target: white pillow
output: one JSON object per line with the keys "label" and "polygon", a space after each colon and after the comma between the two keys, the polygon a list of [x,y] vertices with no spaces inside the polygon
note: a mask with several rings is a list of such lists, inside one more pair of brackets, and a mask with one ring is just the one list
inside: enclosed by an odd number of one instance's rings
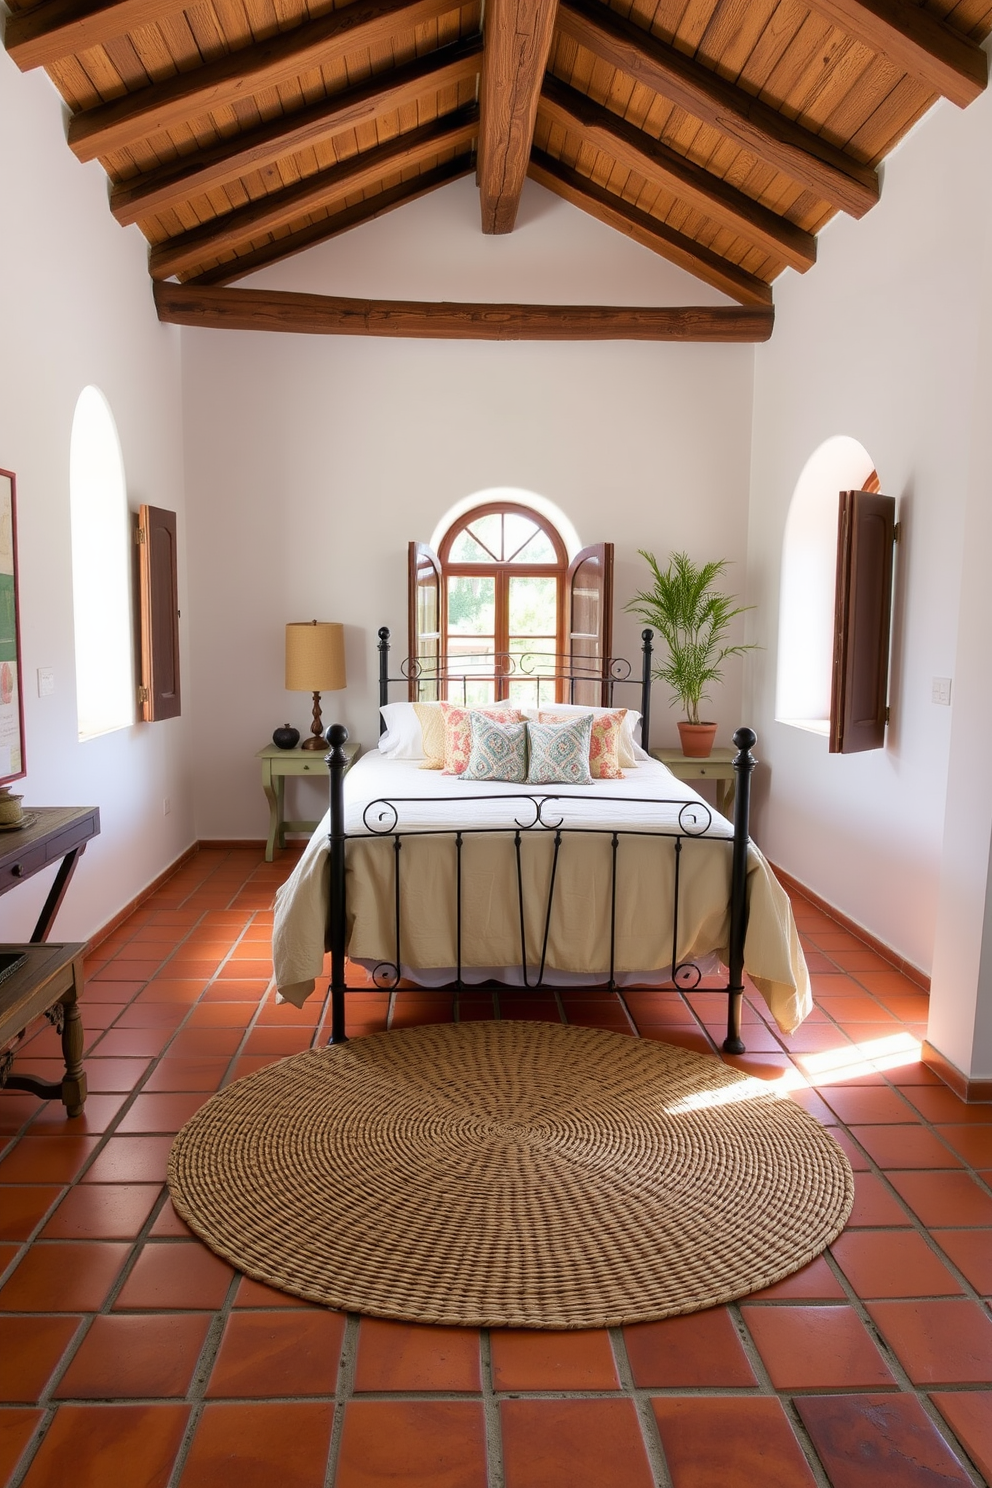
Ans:
{"label": "white pillow", "polygon": [[[650,758],[637,741],[637,732],[640,726],[641,715],[638,711],[627,708],[621,731],[620,752],[620,768],[629,768],[639,761]],[[566,703],[541,703],[540,709],[526,708],[522,710],[528,720],[537,721],[539,712],[553,713],[591,713],[595,718],[615,711],[624,704],[617,704],[614,708],[586,706]]]}
{"label": "white pillow", "polygon": [[389,758],[421,761],[425,758],[421,725],[412,702],[407,701],[387,704],[381,707],[380,712],[386,727],[378,742],[379,752]]}

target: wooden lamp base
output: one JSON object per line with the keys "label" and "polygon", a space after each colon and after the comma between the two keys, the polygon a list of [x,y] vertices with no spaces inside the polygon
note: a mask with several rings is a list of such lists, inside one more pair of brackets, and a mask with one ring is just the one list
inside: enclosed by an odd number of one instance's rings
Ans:
{"label": "wooden lamp base", "polygon": [[312,734],[302,742],[301,748],[305,750],[318,750],[326,752],[328,747],[323,736],[323,729],[320,702],[320,695],[319,691],[314,691],[313,696]]}

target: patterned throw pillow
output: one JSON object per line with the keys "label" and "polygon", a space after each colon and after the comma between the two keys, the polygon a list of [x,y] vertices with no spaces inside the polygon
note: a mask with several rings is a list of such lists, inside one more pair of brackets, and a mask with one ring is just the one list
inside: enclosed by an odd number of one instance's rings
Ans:
{"label": "patterned throw pillow", "polygon": [[[586,715],[592,718],[592,727],[589,760],[590,772],[593,779],[625,779],[621,764],[621,750],[626,709],[619,709],[609,713]],[[543,724],[569,721],[568,715],[552,712],[540,711],[538,721]]]}
{"label": "patterned throw pillow", "polygon": [[523,722],[501,723],[475,710],[470,717],[471,749],[468,765],[460,777],[464,780],[523,783],[527,778],[527,724]]}
{"label": "patterned throw pillow", "polygon": [[564,783],[576,785],[592,783],[589,765],[592,715],[587,714],[563,723],[528,722],[529,767],[527,777],[528,783],[543,784]]}
{"label": "patterned throw pillow", "polygon": [[445,721],[445,736],[443,762],[443,773],[461,775],[467,768],[471,751],[470,717],[473,712],[478,712],[497,721],[507,723],[519,723],[524,721],[523,716],[518,709],[506,704],[496,704],[476,709],[465,708],[443,701],[440,705]]}
{"label": "patterned throw pillow", "polygon": [[444,756],[445,720],[440,703],[414,703],[413,708],[421,726],[424,759],[419,768],[439,770],[443,768]]}

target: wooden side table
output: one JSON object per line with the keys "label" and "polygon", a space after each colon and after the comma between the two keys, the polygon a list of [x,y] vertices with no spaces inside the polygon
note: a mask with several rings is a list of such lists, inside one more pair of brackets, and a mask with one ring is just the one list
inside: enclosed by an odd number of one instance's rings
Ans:
{"label": "wooden side table", "polygon": [[[310,776],[328,781],[328,769],[322,754],[315,750],[304,750],[299,747],[287,750],[269,744],[255,755],[262,763],[262,783],[270,811],[270,822],[264,861],[273,861],[275,848],[284,849],[286,832],[312,833],[318,825],[317,821],[284,820],[285,780],[287,776]],[[343,746],[350,767],[361,752],[361,744],[349,742]]]}
{"label": "wooden side table", "polygon": [[61,1099],[69,1117],[81,1115],[87,1092],[86,1077],[82,1064],[83,1031],[78,1002],[83,986],[83,959],[86,947],[83,943],[3,945],[2,950],[26,955],[25,962],[0,984],[0,1050],[21,1036],[32,1019],[44,1013],[60,1033],[66,1073],[60,1083],[46,1082],[33,1076],[12,1074],[13,1051],[0,1052],[0,1088],[26,1091],[44,1099]]}
{"label": "wooden side table", "polygon": [[733,765],[735,750],[728,748],[714,748],[709,756],[703,759],[686,757],[680,750],[658,748],[649,750],[652,757],[664,763],[678,779],[689,782],[699,779],[713,779],[716,783],[716,802],[718,813],[732,819],[736,781]]}

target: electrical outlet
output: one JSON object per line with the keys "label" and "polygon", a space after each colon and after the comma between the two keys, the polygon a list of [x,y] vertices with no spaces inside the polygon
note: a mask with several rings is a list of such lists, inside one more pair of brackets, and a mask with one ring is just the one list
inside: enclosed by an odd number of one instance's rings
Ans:
{"label": "electrical outlet", "polygon": [[167,797],[163,799],[163,815],[169,815],[171,812],[171,799]]}
{"label": "electrical outlet", "polygon": [[50,668],[37,668],[37,688],[39,697],[54,695],[55,687],[54,670]]}
{"label": "electrical outlet", "polygon": [[932,682],[932,702],[935,704],[949,706],[951,701],[951,691],[952,679],[933,677]]}

